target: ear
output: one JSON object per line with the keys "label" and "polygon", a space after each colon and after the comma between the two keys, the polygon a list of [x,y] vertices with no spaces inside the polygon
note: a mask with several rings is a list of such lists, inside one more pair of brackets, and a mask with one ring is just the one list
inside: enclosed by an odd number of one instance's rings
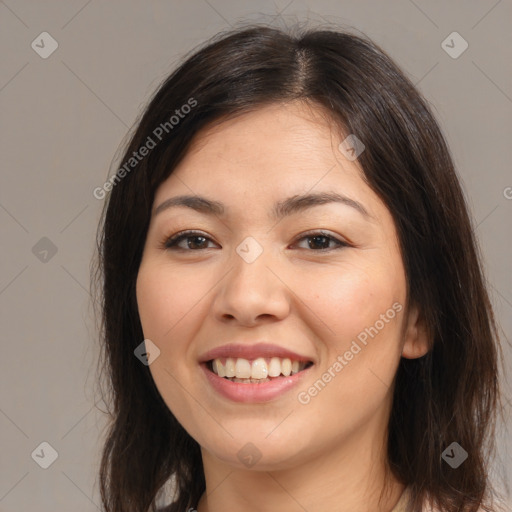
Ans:
{"label": "ear", "polygon": [[406,325],[402,350],[402,357],[409,359],[415,359],[423,356],[428,352],[430,347],[429,338],[423,317],[416,306],[410,306],[406,320]]}

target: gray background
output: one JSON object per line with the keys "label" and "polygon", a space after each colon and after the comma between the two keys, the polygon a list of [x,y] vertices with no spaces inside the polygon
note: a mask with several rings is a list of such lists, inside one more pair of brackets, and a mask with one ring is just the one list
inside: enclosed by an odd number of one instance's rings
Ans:
{"label": "gray background", "polygon": [[[185,53],[212,35],[242,20],[264,21],[279,26],[309,19],[313,25],[326,21],[362,31],[376,41],[401,65],[432,105],[448,141],[472,211],[498,320],[502,328],[506,367],[511,367],[512,353],[508,343],[512,331],[511,214],[512,210],[511,139],[512,85],[511,81],[512,5],[508,0],[451,1],[401,0],[387,1],[282,0],[257,2],[225,0],[159,1],[48,1],[8,0],[0,2],[2,62],[0,77],[2,171],[0,193],[1,240],[0,301],[3,356],[0,361],[0,510],[4,512],[72,510],[78,512],[100,510],[97,473],[104,420],[95,388],[95,362],[98,352],[93,316],[89,307],[89,265],[93,252],[95,232],[103,202],[91,194],[115,169],[114,155],[151,93]],[[503,426],[510,420],[510,387],[506,388],[505,424],[501,426],[495,480],[499,483],[512,475],[511,444],[506,439]],[[470,46],[457,58],[452,58],[441,45],[456,30]],[[46,30],[58,43],[58,49],[45,60],[30,46],[33,41],[48,50],[50,40],[37,37]],[[50,457],[49,449],[37,447],[46,440],[59,455],[46,471],[35,462]],[[460,50],[460,40],[449,44]]]}

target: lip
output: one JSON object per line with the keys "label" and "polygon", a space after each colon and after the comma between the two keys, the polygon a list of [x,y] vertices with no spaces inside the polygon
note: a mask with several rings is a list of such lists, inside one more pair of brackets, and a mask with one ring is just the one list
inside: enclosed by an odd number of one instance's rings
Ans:
{"label": "lip", "polygon": [[215,391],[221,395],[235,402],[254,403],[268,402],[289,391],[303,380],[314,365],[287,377],[283,376],[276,378],[264,383],[239,383],[233,382],[225,378],[220,377],[209,369],[207,363],[203,361],[200,365],[208,381]]}
{"label": "lip", "polygon": [[[205,363],[214,359],[221,358],[242,358],[252,360],[260,357],[267,358],[275,357],[284,358],[288,358],[293,361],[306,362],[315,362],[313,358],[299,354],[280,346],[264,342],[260,342],[252,345],[244,344],[227,344],[210,350],[199,357],[199,363]],[[258,384],[259,387],[265,384]],[[248,384],[243,385],[248,387]]]}

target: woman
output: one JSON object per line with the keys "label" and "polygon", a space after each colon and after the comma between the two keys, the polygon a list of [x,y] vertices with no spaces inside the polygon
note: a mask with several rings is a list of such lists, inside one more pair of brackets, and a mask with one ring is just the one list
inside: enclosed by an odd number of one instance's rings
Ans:
{"label": "woman", "polygon": [[112,424],[104,447],[100,477],[104,508],[110,512],[154,510],[165,483],[172,478],[176,495],[166,510],[175,512],[264,511],[460,511],[495,510],[487,474],[498,398],[497,335],[466,206],[446,143],[424,99],[388,56],[370,40],[344,32],[315,30],[294,34],[258,25],[219,36],[189,57],[161,86],[141,117],[117,173],[103,189],[111,191],[99,234],[100,270],[102,275],[105,364],[112,388]]}

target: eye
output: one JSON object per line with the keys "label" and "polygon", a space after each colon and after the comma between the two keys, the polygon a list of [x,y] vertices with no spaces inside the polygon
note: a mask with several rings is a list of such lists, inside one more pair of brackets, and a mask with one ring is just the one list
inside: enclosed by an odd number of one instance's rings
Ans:
{"label": "eye", "polygon": [[[190,231],[181,232],[165,239],[162,244],[162,248],[167,249],[174,249],[188,250],[207,249],[207,242],[212,240],[200,232],[189,230]],[[186,241],[186,246],[180,245],[182,241]]]}
{"label": "eye", "polygon": [[[180,232],[165,239],[161,244],[161,248],[166,249],[171,249],[195,251],[204,249],[208,249],[208,241],[215,243],[208,237],[199,231],[187,230],[189,231]],[[317,249],[313,252],[325,252],[343,247],[349,247],[349,244],[336,238],[328,233],[323,231],[315,231],[307,234],[298,239],[299,242],[303,240],[310,240],[307,245],[309,249]],[[327,247],[334,241],[335,247]],[[184,240],[186,246],[180,245]]]}
{"label": "eye", "polygon": [[[342,247],[349,247],[349,244],[334,237],[328,233],[323,231],[318,231],[316,232],[312,232],[305,235],[298,239],[298,241],[305,240],[311,240],[307,244],[309,249],[313,249],[321,246],[319,250],[315,250],[315,252],[326,252],[334,249],[338,249]],[[335,247],[328,247],[331,242],[336,243]]]}

